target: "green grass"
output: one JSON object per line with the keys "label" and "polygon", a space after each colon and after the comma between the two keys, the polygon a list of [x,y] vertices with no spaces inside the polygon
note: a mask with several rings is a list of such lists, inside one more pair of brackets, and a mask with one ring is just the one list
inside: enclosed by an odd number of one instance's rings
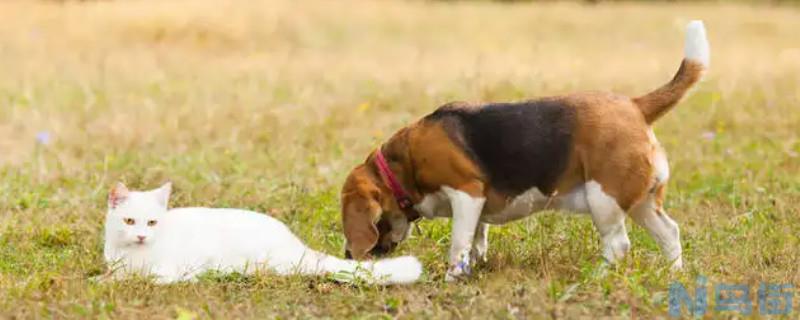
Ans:
{"label": "green grass", "polygon": [[[673,280],[692,286],[697,275],[706,275],[711,283],[745,283],[755,290],[760,282],[800,284],[800,126],[800,50],[797,43],[800,15],[796,8],[714,4],[527,4],[392,2],[355,2],[346,10],[331,2],[206,2],[125,1],[57,4],[22,1],[0,2],[0,226],[0,318],[312,318],[546,318],[666,316],[667,289]],[[417,285],[383,288],[338,284],[326,278],[223,275],[209,275],[198,283],[158,287],[144,280],[97,284],[87,280],[105,270],[101,253],[106,191],[118,179],[136,189],[153,188],[170,179],[174,184],[173,206],[242,207],[275,215],[312,247],[341,256],[343,247],[338,192],[348,171],[397,129],[451,100],[502,101],[596,89],[638,95],[670,79],[681,56],[683,24],[693,17],[706,20],[712,47],[712,70],[694,94],[658,123],[655,129],[669,156],[672,171],[666,207],[682,228],[686,272],[671,275],[653,240],[639,227],[629,223],[632,252],[619,266],[601,268],[597,235],[588,217],[549,212],[491,229],[489,260],[467,282],[443,283],[449,231],[447,220],[423,221],[420,233],[402,244],[395,254],[418,255],[427,270],[423,281]],[[50,131],[51,143],[39,146],[34,138],[39,131]],[[736,313],[709,313],[712,318]]]}

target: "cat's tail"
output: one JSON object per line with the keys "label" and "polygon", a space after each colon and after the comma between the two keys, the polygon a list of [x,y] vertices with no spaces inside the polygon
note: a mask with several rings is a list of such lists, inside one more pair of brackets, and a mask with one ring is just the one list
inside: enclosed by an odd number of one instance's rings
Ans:
{"label": "cat's tail", "polygon": [[360,261],[343,259],[328,255],[322,254],[319,260],[317,260],[317,267],[326,273],[332,274],[334,279],[344,282],[361,281],[371,284],[387,285],[392,284],[409,284],[417,281],[420,277],[422,273],[422,266],[418,259],[412,256],[406,256],[369,261]]}

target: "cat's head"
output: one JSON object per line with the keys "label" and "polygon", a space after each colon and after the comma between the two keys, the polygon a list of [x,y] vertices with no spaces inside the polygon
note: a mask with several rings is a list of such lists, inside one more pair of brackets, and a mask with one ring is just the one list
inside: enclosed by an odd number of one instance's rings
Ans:
{"label": "cat's head", "polygon": [[148,191],[130,191],[125,185],[119,182],[110,190],[108,198],[108,213],[106,218],[107,240],[124,247],[148,245],[154,241],[157,236],[160,222],[167,212],[169,198],[171,191],[171,183],[167,183],[156,189]]}

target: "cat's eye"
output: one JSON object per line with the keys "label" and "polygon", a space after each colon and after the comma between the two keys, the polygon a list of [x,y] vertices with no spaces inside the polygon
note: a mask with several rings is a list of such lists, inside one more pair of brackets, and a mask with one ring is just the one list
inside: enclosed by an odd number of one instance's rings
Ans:
{"label": "cat's eye", "polygon": [[135,220],[131,218],[124,218],[123,220],[125,224],[129,225],[133,225],[135,224]]}
{"label": "cat's eye", "polygon": [[147,224],[147,225],[151,227],[156,225],[157,223],[157,221],[155,220],[149,220]]}

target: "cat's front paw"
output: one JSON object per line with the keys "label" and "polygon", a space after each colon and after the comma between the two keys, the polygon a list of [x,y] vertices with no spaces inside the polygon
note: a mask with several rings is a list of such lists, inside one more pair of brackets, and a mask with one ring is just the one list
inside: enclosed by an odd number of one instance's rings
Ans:
{"label": "cat's front paw", "polygon": [[180,279],[176,279],[171,277],[158,276],[153,278],[153,282],[157,285],[166,285],[174,283],[180,281]]}
{"label": "cat's front paw", "polygon": [[181,282],[194,279],[186,275],[180,274],[159,273],[152,276],[153,282],[158,285],[167,285]]}

